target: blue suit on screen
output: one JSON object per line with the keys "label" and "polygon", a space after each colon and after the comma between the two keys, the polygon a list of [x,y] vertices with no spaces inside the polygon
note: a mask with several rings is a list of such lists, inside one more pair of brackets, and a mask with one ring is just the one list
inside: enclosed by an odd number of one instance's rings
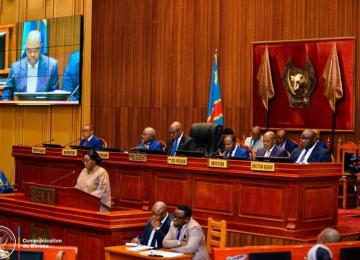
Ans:
{"label": "blue suit on screen", "polygon": [[234,156],[230,155],[233,153],[231,152],[225,151],[224,156],[227,157],[245,157],[249,158],[249,153],[246,149],[242,148],[238,145],[236,145],[235,150]]}
{"label": "blue suit on screen", "polygon": [[68,63],[65,69],[62,84],[62,90],[71,92],[71,100],[75,101],[79,100],[79,96],[80,90],[79,91],[80,77],[80,51],[78,50],[70,54]]}
{"label": "blue suit on screen", "polygon": [[80,146],[89,147],[89,148],[98,149],[103,148],[103,143],[100,138],[99,138],[94,135],[93,135],[91,139],[88,142],[87,139],[82,139],[80,142]]}
{"label": "blue suit on screen", "polygon": [[[162,223],[159,229],[155,231],[154,236],[151,242],[150,246],[158,248],[162,248],[163,244],[162,243],[164,238],[168,232],[172,221],[172,218],[170,214],[168,214],[166,219],[164,223]],[[143,235],[139,236],[140,244],[145,245],[147,245],[149,239],[152,232],[153,228],[151,224],[152,219],[149,219],[145,228],[144,233]],[[156,247],[156,243],[157,241],[157,245]]]}
{"label": "blue suit on screen", "polygon": [[145,142],[141,142],[137,145],[140,147],[143,147],[145,149],[157,151],[163,151],[163,147],[159,141],[155,139],[156,140],[153,140],[147,144],[143,143]]}
{"label": "blue suit on screen", "polygon": [[0,173],[0,194],[5,193],[9,193],[13,191],[13,187],[10,184],[4,173],[1,170]]}
{"label": "blue suit on screen", "polygon": [[[58,66],[56,60],[50,57],[44,55],[40,55],[38,62],[37,83],[36,92],[51,92],[58,89]],[[27,82],[28,62],[26,57],[16,62],[11,65],[10,72],[2,96],[2,100],[12,100],[14,92],[27,92]]]}

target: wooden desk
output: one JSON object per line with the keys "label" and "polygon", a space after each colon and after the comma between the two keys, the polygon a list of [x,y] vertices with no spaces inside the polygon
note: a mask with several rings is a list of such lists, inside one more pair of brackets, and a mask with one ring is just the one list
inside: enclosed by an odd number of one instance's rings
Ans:
{"label": "wooden desk", "polygon": [[129,251],[126,246],[122,245],[123,246],[106,247],[105,250],[105,260],[134,260],[145,259],[150,260],[159,259],[164,259],[185,260],[190,260],[192,259],[192,255],[186,254],[176,257],[166,258],[168,257],[155,257],[143,255],[138,252]]}
{"label": "wooden desk", "polygon": [[[167,202],[171,212],[177,205],[185,203],[192,207],[194,218],[205,227],[209,216],[215,219],[223,219],[227,221],[229,230],[254,234],[291,238],[318,234],[323,228],[337,225],[337,214],[338,180],[341,175],[341,163],[316,163],[307,165],[289,164],[275,164],[275,172],[268,172],[251,170],[251,162],[229,160],[229,168],[209,168],[207,158],[188,158],[187,165],[172,165],[167,163],[167,157],[159,155],[147,155],[147,162],[129,161],[129,154],[118,152],[109,152],[109,160],[103,160],[102,165],[109,173],[112,194],[115,204],[114,209],[121,208],[128,208],[149,209],[155,201],[160,200]],[[25,146],[14,146],[13,150],[16,166],[16,183],[21,188],[23,182],[36,182],[44,184],[48,184],[58,178],[70,173],[75,169],[79,174],[83,167],[82,157],[83,153],[79,149],[76,157],[62,156],[61,149],[47,148],[45,155],[31,153],[31,147]],[[77,173],[56,183],[57,186],[75,186]]]}
{"label": "wooden desk", "polygon": [[14,196],[4,196],[0,195],[0,226],[7,226],[14,234],[18,235],[18,227],[20,227],[20,243],[29,245],[32,239],[44,239],[53,240],[49,245],[58,246],[73,246],[78,248],[78,259],[97,260],[104,259],[104,247],[122,244],[129,241],[137,235],[142,234],[146,222],[150,216],[150,212],[146,212],[136,209],[116,211],[109,213],[101,213],[101,212],[68,207],[54,206],[27,201],[22,194],[11,194]]}

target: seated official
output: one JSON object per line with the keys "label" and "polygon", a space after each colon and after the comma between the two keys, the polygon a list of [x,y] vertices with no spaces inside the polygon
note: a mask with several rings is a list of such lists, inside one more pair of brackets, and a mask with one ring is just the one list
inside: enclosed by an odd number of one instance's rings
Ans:
{"label": "seated official", "polygon": [[341,238],[341,237],[340,233],[336,230],[332,228],[327,228],[323,230],[322,230],[320,234],[318,235],[317,240],[317,244],[315,245],[308,251],[307,256],[307,260],[317,260],[319,259],[324,260],[328,260],[333,259],[333,256],[331,250],[326,246],[322,244],[325,243],[329,243],[340,242]]}
{"label": "seated official", "polygon": [[13,188],[10,184],[8,180],[3,172],[4,171],[0,171],[0,194],[6,193],[10,193],[13,192]]}
{"label": "seated official", "polygon": [[173,220],[171,224],[168,232],[163,241],[164,248],[170,248],[170,251],[187,254],[193,254],[192,260],[206,260],[210,257],[208,257],[204,235],[201,227],[197,221],[192,218],[192,212],[191,208],[186,205],[179,205],[175,210]]}
{"label": "seated official", "polygon": [[149,150],[159,151],[163,151],[163,147],[161,143],[157,140],[156,139],[156,133],[154,128],[150,127],[146,127],[143,131],[142,135],[141,136],[141,140],[137,147]]}
{"label": "seated official", "polygon": [[170,139],[167,144],[167,148],[166,153],[171,156],[176,156],[176,150],[194,151],[196,147],[195,141],[194,141],[192,137],[185,135],[181,123],[175,121],[170,125],[169,129]]}
{"label": "seated official", "polygon": [[331,156],[330,152],[326,149],[323,148],[316,144],[316,139],[314,131],[311,129],[305,129],[302,133],[300,138],[301,146],[301,147],[296,148],[292,153],[290,157],[291,161],[298,163],[321,162],[331,162]]}
{"label": "seated official", "polygon": [[171,215],[168,213],[166,204],[162,201],[158,201],[153,205],[152,210],[152,218],[150,218],[144,230],[144,234],[138,237],[134,238],[131,242],[135,243],[139,243],[143,245],[147,245],[158,249],[163,247],[163,240],[169,229],[172,219]]}
{"label": "seated official", "polygon": [[282,129],[279,129],[277,132],[276,137],[276,141],[277,145],[281,147],[282,148],[287,150],[289,154],[291,154],[293,150],[297,147],[298,147],[298,145],[287,138],[287,134],[286,130]]}
{"label": "seated official", "polygon": [[41,35],[39,31],[33,30],[28,33],[26,40],[26,57],[18,61],[14,62],[11,66],[10,71],[2,96],[2,100],[12,100],[13,98],[14,92],[26,92],[30,93],[41,92],[51,92],[58,89],[58,65],[56,60],[41,54]]}
{"label": "seated official", "polygon": [[221,133],[221,138],[218,144],[217,145],[217,146],[219,153],[224,153],[225,148],[224,145],[224,138],[228,135],[234,135],[234,131],[230,128],[224,128]]}
{"label": "seated official", "polygon": [[237,144],[235,135],[227,135],[224,139],[224,145],[225,149],[223,155],[225,157],[245,157],[250,158],[249,153],[246,149],[242,148],[241,148],[239,144]]}
{"label": "seated official", "polygon": [[99,149],[103,147],[103,143],[101,139],[94,135],[94,129],[92,125],[91,124],[87,124],[83,126],[82,131],[83,138],[80,142],[80,146],[88,147],[91,148],[95,149]]}
{"label": "seated official", "polygon": [[111,195],[109,178],[108,174],[105,169],[97,165],[97,164],[101,162],[101,159],[98,154],[94,149],[86,151],[83,157],[83,160],[85,168],[81,172],[78,177],[75,187],[76,188],[83,191],[95,196],[101,199],[100,210],[103,212],[110,211],[111,205]]}
{"label": "seated official", "polygon": [[261,134],[261,128],[258,126],[254,126],[251,131],[251,136],[246,138],[244,142],[244,146],[250,147],[255,153],[258,150],[263,148],[263,138]]}
{"label": "seated official", "polygon": [[263,136],[263,142],[264,148],[261,149],[256,152],[256,156],[273,157],[289,157],[288,152],[284,149],[277,145],[276,146],[276,142],[275,133],[271,131],[267,131]]}

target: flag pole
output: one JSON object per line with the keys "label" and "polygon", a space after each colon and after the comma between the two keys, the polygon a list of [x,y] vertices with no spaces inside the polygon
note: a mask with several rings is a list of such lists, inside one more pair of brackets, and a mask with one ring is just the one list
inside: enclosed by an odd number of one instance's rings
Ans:
{"label": "flag pole", "polygon": [[336,119],[336,112],[333,111],[332,114],[332,125],[331,138],[331,142],[330,151],[333,155],[334,145],[335,135]]}

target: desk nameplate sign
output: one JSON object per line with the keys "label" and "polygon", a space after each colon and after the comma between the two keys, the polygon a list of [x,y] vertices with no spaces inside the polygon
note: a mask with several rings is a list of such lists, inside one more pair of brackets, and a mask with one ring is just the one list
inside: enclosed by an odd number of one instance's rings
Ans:
{"label": "desk nameplate sign", "polygon": [[147,156],[146,154],[134,153],[129,153],[129,161],[147,162]]}
{"label": "desk nameplate sign", "polygon": [[266,162],[251,162],[251,170],[256,171],[263,171],[274,172],[275,170],[275,165],[274,163]]}
{"label": "desk nameplate sign", "polygon": [[97,151],[98,154],[101,159],[103,159],[108,160],[109,158],[109,152],[101,151]]}
{"label": "desk nameplate sign", "polygon": [[46,148],[44,147],[32,147],[32,153],[37,154],[46,154]]}
{"label": "desk nameplate sign", "polygon": [[75,149],[62,149],[62,155],[65,156],[69,156],[76,157],[77,155],[77,150]]}
{"label": "desk nameplate sign", "polygon": [[29,198],[30,201],[51,205],[55,205],[56,201],[56,193],[55,188],[46,187],[34,185],[31,185],[30,189]]}
{"label": "desk nameplate sign", "polygon": [[228,160],[222,159],[208,159],[208,166],[214,168],[226,168],[230,167],[228,165]]}
{"label": "desk nameplate sign", "polygon": [[188,159],[187,157],[173,156],[168,156],[167,158],[167,162],[168,164],[181,165],[186,165],[188,164],[187,159]]}

